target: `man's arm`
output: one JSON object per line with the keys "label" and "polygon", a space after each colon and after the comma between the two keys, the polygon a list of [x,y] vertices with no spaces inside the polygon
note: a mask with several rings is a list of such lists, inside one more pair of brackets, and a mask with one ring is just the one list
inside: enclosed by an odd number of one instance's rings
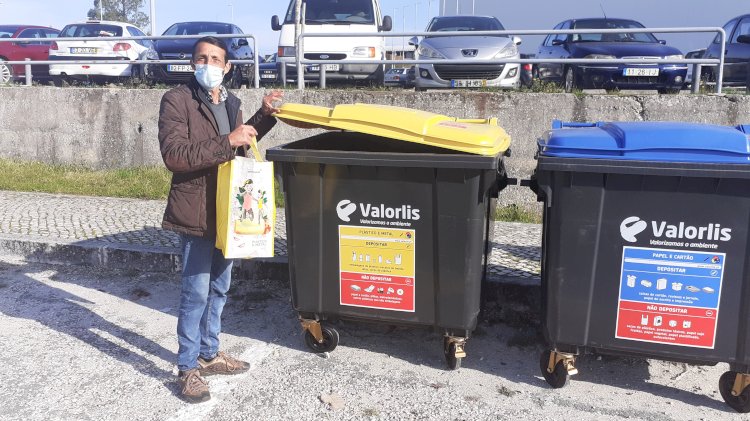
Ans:
{"label": "man's arm", "polygon": [[174,173],[189,172],[212,167],[233,159],[234,155],[227,135],[214,137],[198,141],[190,141],[188,134],[187,110],[184,103],[180,99],[176,92],[168,92],[163,96],[160,107],[159,124],[159,131],[158,135],[162,157],[167,169]]}

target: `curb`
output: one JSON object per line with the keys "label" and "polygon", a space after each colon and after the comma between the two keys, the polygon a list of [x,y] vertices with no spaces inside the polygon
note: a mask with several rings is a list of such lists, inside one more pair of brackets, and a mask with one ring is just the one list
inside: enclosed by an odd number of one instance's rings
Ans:
{"label": "curb", "polygon": [[[113,244],[95,240],[86,240],[73,243],[50,242],[46,239],[33,240],[29,239],[21,240],[0,237],[0,254],[18,256],[26,261],[58,265],[84,265],[123,270],[134,270],[178,274],[181,269],[181,253],[176,249],[161,247],[138,246],[129,244]],[[482,310],[481,319],[490,323],[501,322],[520,327],[538,324],[541,305],[541,287],[538,281],[521,278],[490,276],[483,289]],[[236,280],[257,279],[270,279],[290,283],[287,256],[280,257],[243,260],[234,267],[233,274]]]}

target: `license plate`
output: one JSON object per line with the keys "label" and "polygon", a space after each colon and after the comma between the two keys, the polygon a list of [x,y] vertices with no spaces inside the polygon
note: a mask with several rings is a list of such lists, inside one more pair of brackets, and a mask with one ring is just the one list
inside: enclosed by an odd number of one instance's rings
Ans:
{"label": "license plate", "polygon": [[276,78],[276,75],[272,74],[261,74],[261,78],[264,79],[271,79]]}
{"label": "license plate", "polygon": [[626,68],[622,71],[624,76],[648,77],[659,76],[659,68]]}
{"label": "license plate", "polygon": [[[325,64],[325,67],[324,67],[326,71],[339,71],[340,67],[339,64]],[[318,65],[313,65],[310,67],[310,71],[314,72],[318,72],[320,70],[320,66]]]}
{"label": "license plate", "polygon": [[168,65],[167,69],[171,72],[193,72],[193,69],[191,65]]}
{"label": "license plate", "polygon": [[486,86],[486,80],[477,80],[470,79],[466,80],[451,80],[451,87],[456,88],[477,88]]}
{"label": "license plate", "polygon": [[97,54],[97,48],[93,47],[71,47],[70,50],[71,54]]}

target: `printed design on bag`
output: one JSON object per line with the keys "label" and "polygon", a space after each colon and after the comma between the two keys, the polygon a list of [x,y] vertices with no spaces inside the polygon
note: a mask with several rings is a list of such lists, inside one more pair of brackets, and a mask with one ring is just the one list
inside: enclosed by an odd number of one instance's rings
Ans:
{"label": "printed design on bag", "polygon": [[233,210],[239,214],[238,218],[235,221],[234,233],[246,235],[262,235],[268,233],[271,229],[265,209],[267,204],[267,191],[258,189],[254,192],[253,179],[247,179],[242,185],[237,188],[236,197],[236,205]]}

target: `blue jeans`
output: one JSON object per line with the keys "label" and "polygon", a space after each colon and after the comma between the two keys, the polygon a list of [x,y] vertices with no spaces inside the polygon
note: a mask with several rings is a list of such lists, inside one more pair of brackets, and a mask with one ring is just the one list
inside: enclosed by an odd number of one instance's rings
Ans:
{"label": "blue jeans", "polygon": [[179,347],[178,352],[178,370],[185,371],[197,367],[197,357],[212,358],[219,350],[219,334],[221,330],[221,314],[227,299],[227,293],[231,280],[232,261],[224,258],[221,251],[215,248],[215,237],[205,238],[182,234],[182,284],[177,329]]}

